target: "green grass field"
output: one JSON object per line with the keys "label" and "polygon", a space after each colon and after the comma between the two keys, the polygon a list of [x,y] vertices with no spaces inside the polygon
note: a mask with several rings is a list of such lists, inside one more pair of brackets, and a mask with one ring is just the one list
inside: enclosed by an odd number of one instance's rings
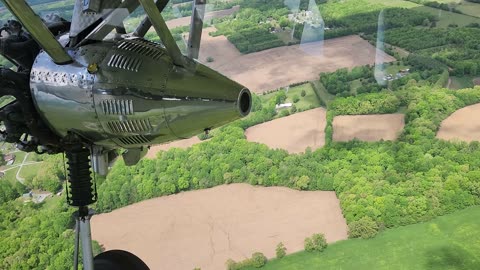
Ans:
{"label": "green grass field", "polygon": [[[290,88],[287,94],[287,98],[286,102],[289,103],[293,103],[293,97],[298,96],[301,100],[294,104],[296,106],[298,110],[305,110],[312,107],[316,108],[321,106],[320,102],[317,97],[310,83]],[[301,93],[304,89],[306,93],[305,97],[301,97]]]}
{"label": "green grass field", "polygon": [[[480,269],[480,215],[480,207],[477,206],[435,219],[430,222],[412,225],[388,230],[378,235],[373,239],[364,240],[360,239],[341,241],[331,245],[322,253],[315,253],[301,252],[291,255],[279,260],[273,260],[267,263],[262,270],[303,270],[318,269],[379,270],[384,269],[395,270],[399,269],[420,270]],[[255,268],[246,268],[252,270]]]}
{"label": "green grass field", "polygon": [[41,163],[35,163],[37,164],[28,165],[24,165],[21,170],[19,174],[20,177],[26,179],[29,177],[31,177],[35,176],[37,172],[42,165]]}
{"label": "green grass field", "polygon": [[[22,151],[19,151],[14,153],[15,157],[15,161],[12,166],[21,164],[23,161],[25,157],[26,153]],[[9,167],[8,165],[7,167]]]}
{"label": "green grass field", "polygon": [[5,174],[0,180],[1,181],[8,181],[13,184],[17,181],[16,179],[16,175],[19,168],[16,168],[9,170],[5,172]]}
{"label": "green grass field", "polygon": [[395,75],[401,70],[403,70],[411,68],[410,66],[402,65],[390,64],[386,67],[385,71],[386,73],[391,75]]}
{"label": "green grass field", "polygon": [[[287,98],[285,103],[293,103],[293,97],[298,96],[301,100],[294,104],[297,108],[297,110],[304,110],[310,108],[320,107],[321,103],[318,99],[315,93],[313,88],[309,82],[305,84],[301,85],[290,88],[287,93]],[[262,102],[267,102],[273,98],[277,95],[278,91],[267,94],[259,96]],[[305,90],[306,94],[305,97],[301,97],[302,90]],[[281,91],[286,91],[282,89]]]}

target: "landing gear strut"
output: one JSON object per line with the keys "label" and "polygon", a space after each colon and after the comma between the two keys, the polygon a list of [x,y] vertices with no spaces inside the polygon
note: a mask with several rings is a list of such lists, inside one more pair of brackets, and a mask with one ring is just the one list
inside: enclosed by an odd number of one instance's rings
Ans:
{"label": "landing gear strut", "polygon": [[87,207],[97,201],[97,196],[95,184],[91,176],[90,150],[82,146],[78,146],[66,151],[66,155],[68,162],[68,177],[69,189],[67,186],[67,200],[70,206],[78,207],[78,211],[74,213],[76,222],[75,229],[74,269],[78,270],[79,261],[80,243],[81,241],[81,247],[83,266],[83,270],[149,270],[148,266],[140,259],[134,255],[128,252],[119,250],[113,250],[105,252],[93,257],[92,242],[90,223],[91,218],[95,212]]}

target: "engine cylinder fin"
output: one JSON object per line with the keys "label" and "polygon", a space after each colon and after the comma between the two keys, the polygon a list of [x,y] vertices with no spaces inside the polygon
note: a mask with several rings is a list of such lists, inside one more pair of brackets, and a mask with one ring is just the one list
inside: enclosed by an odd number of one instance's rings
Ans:
{"label": "engine cylinder fin", "polygon": [[142,59],[138,59],[134,58],[136,57],[119,54],[113,54],[107,64],[107,66],[115,68],[122,69],[130,71],[138,72],[139,69],[142,63]]}
{"label": "engine cylinder fin", "polygon": [[131,40],[127,40],[121,41],[117,47],[118,49],[133,52],[137,54],[145,56],[150,58],[154,60],[160,60],[165,53],[164,48],[159,44],[142,39],[133,39]]}
{"label": "engine cylinder fin", "polygon": [[107,115],[134,115],[133,100],[131,100],[107,99],[109,100],[104,100],[101,102],[101,106],[104,114]]}
{"label": "engine cylinder fin", "polygon": [[118,143],[126,146],[137,145],[145,145],[149,143],[151,141],[144,136],[140,135],[135,135],[137,136],[131,136],[118,138]]}
{"label": "engine cylinder fin", "polygon": [[137,120],[117,121],[113,121],[107,122],[107,125],[110,132],[115,134],[124,133],[131,133],[148,132],[152,130],[152,126],[149,120],[147,119],[140,119],[142,120]]}

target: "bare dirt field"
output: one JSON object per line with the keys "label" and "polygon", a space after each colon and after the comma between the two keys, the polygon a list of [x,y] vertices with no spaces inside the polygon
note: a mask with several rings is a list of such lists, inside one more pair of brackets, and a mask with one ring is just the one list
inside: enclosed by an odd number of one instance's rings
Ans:
{"label": "bare dirt field", "polygon": [[278,148],[287,150],[290,153],[300,153],[305,151],[307,147],[311,147],[314,150],[325,145],[325,135],[324,131],[326,124],[326,110],[322,108],[315,109],[295,114],[264,123],[250,128],[246,130],[246,134],[247,140],[265,144],[271,148],[277,149]]}
{"label": "bare dirt field", "polygon": [[403,129],[405,125],[404,114],[384,114],[382,115],[362,115],[340,116],[335,117],[333,121],[333,141],[343,142],[352,140],[356,138],[357,139],[363,141],[396,140]]}
{"label": "bare dirt field", "polygon": [[145,157],[148,158],[152,158],[150,159],[156,158],[157,153],[160,151],[167,151],[172,148],[180,148],[184,149],[190,147],[194,145],[203,142],[196,136],[189,139],[180,140],[165,144],[152,146]]}
{"label": "bare dirt field", "polygon": [[[240,6],[235,6],[230,9],[216,11],[206,12],[204,19],[204,22],[207,22],[215,18],[220,18],[228,16],[236,12],[240,9]],[[169,29],[171,29],[182,26],[186,26],[190,25],[191,21],[191,16],[186,16],[188,17],[183,17],[167,21],[166,23]]]}
{"label": "bare dirt field", "polygon": [[[243,55],[224,36],[214,37],[208,36],[209,32],[215,31],[215,27],[205,28],[202,37],[202,43],[200,53],[200,61],[205,62],[207,57],[213,57],[215,61],[206,65],[243,84],[254,92],[259,93],[268,90],[272,90],[289,85],[293,83],[318,79],[319,73],[335,71],[340,68],[350,68],[375,63],[376,48],[366,41],[355,35],[327,40],[323,42],[314,42],[301,45],[279,47],[255,53]],[[396,61],[393,57],[383,53],[382,58],[386,62]]]}
{"label": "bare dirt field", "polygon": [[209,270],[224,270],[226,259],[240,260],[250,257],[253,252],[262,252],[269,258],[275,257],[275,247],[280,242],[284,243],[289,254],[302,250],[304,239],[314,233],[324,233],[328,242],[333,242],[347,238],[347,226],[340,208],[339,202],[334,192],[303,192],[280,187],[255,187],[245,184],[234,184],[209,189],[182,193],[175,195],[153,199],[125,207],[107,214],[95,215],[92,220],[92,237],[108,249],[123,249],[131,251],[146,261],[151,269],[159,270],[166,269],[192,270],[196,267]]}
{"label": "bare dirt field", "polygon": [[469,142],[474,141],[480,141],[480,123],[478,120],[478,115],[480,112],[480,104],[475,104],[461,109],[455,112],[450,116],[442,122],[439,130],[437,134],[437,138],[448,140],[456,140]]}

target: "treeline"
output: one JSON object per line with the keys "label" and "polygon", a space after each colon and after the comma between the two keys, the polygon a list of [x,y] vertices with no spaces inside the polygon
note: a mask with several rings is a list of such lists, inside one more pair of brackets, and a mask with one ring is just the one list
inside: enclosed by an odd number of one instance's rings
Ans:
{"label": "treeline", "polygon": [[241,53],[250,53],[281,46],[285,44],[278,37],[270,32],[267,27],[256,27],[252,29],[244,29],[238,32],[228,36],[228,40],[234,44]]}
{"label": "treeline", "polygon": [[480,48],[478,44],[480,44],[480,29],[471,27],[463,28],[450,28],[446,29],[442,28],[421,28],[409,27],[407,28],[393,29],[386,31],[386,42],[393,45],[398,46],[415,53],[427,57],[431,57],[452,68],[451,74],[460,76],[465,75],[476,75],[480,74]]}
{"label": "treeline", "polygon": [[456,13],[463,14],[463,12],[455,7],[455,6],[449,3],[440,3],[436,1],[422,0],[406,0],[408,1],[423,5],[439,9]]}
{"label": "treeline", "polygon": [[264,2],[256,6],[255,3],[249,3],[246,8],[244,5],[241,10],[235,15],[218,20],[215,25],[218,30],[211,35],[217,36],[220,35],[225,35],[237,48],[241,53],[249,53],[286,45],[274,34],[270,33],[271,24],[266,21],[271,20],[279,21],[288,14],[288,10],[282,4],[282,8],[274,9],[271,7],[276,3],[266,3]]}
{"label": "treeline", "polygon": [[[320,81],[326,89],[330,94],[339,96],[344,97],[353,95],[357,94],[379,92],[387,87],[379,84],[376,80],[374,76],[374,67],[367,65],[368,66],[354,67],[350,72],[347,68],[339,69],[337,71],[329,73],[320,73]],[[352,89],[352,82],[358,80],[360,84],[356,89]]]}
{"label": "treeline", "polygon": [[346,115],[379,114],[384,114],[397,112],[399,108],[400,104],[400,99],[396,95],[386,92],[381,93],[367,94],[357,95],[356,97],[352,97],[338,98],[330,103],[329,110],[335,111],[335,115]]}
{"label": "treeline", "polygon": [[11,201],[0,206],[0,269],[71,269],[73,264],[74,233],[72,229],[73,223],[70,210],[69,212],[64,206],[61,211],[41,209],[41,205],[25,204],[19,202]]}
{"label": "treeline", "polygon": [[[126,167],[121,163],[116,164],[107,179],[99,188],[98,210],[105,212],[142,200],[188,190],[201,189],[223,184],[238,182],[267,186],[284,186],[305,190],[335,190],[339,196],[343,212],[349,224],[364,217],[371,218],[379,228],[415,223],[462,208],[480,203],[480,183],[480,143],[452,143],[435,139],[435,134],[441,121],[454,111],[468,104],[480,101],[480,88],[464,90],[457,92],[412,86],[397,93],[397,97],[383,93],[365,95],[364,100],[373,101],[390,100],[391,107],[378,113],[391,112],[399,103],[408,106],[405,130],[399,142],[384,142],[370,143],[354,141],[346,143],[333,143],[314,152],[308,150],[302,155],[288,155],[287,151],[270,149],[264,145],[246,142],[242,125],[243,120],[221,129],[212,140],[185,150],[177,149],[159,153],[156,160],[142,160],[136,167]],[[343,113],[360,114],[365,112],[365,108],[349,101],[356,98],[344,98],[342,106],[333,105],[332,109],[337,114]],[[344,106],[353,106],[348,111]]]}
{"label": "treeline", "polygon": [[8,181],[0,179],[0,205],[9,201],[17,198],[23,194],[26,190],[25,186],[23,186],[20,182],[16,182],[15,185]]}
{"label": "treeline", "polygon": [[[335,2],[329,3],[321,6],[320,11],[324,15],[323,20],[327,28],[324,33],[324,39],[328,39],[360,33],[370,34],[378,32],[378,23],[380,11],[383,8],[377,7],[373,9],[378,11],[367,10],[353,5],[364,5],[367,7],[371,5],[360,1],[339,4]],[[418,26],[423,25],[426,21],[431,22],[435,21],[435,17],[429,14],[409,9],[399,8],[389,8],[385,7],[384,14],[385,22],[385,28],[389,29],[410,26]],[[305,26],[302,24],[295,27],[294,35],[297,39],[301,39],[304,31]],[[355,8],[359,10],[357,13],[352,13],[349,8]],[[343,12],[341,9],[345,9]]]}

